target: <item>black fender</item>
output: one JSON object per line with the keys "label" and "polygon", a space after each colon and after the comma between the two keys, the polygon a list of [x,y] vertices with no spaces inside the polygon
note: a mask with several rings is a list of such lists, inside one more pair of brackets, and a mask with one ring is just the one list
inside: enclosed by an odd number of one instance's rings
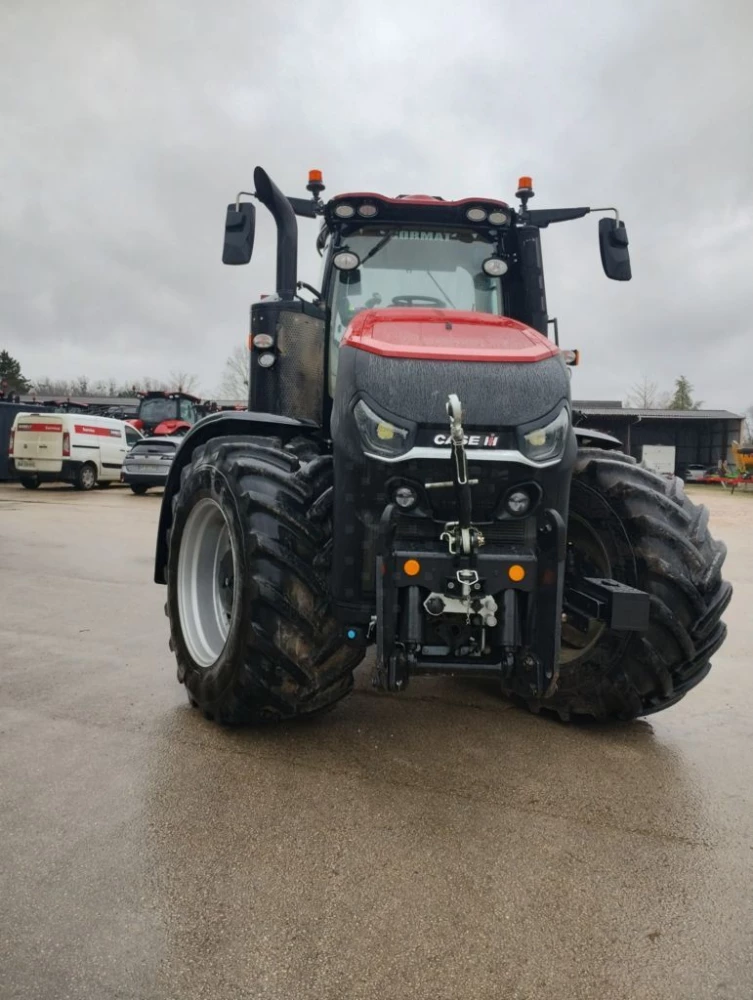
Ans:
{"label": "black fender", "polygon": [[599,448],[606,450],[624,450],[624,446],[622,442],[611,435],[584,427],[576,426],[574,429],[577,441],[579,447],[589,446]]}
{"label": "black fender", "polygon": [[172,501],[180,486],[182,471],[190,461],[195,448],[213,438],[225,436],[272,436],[280,438],[285,442],[303,433],[316,434],[319,428],[313,423],[277,415],[244,411],[212,413],[197,422],[183,438],[178,448],[167,478],[159,518],[154,571],[154,582],[160,584],[167,584],[166,573],[168,554],[168,534],[172,521]]}

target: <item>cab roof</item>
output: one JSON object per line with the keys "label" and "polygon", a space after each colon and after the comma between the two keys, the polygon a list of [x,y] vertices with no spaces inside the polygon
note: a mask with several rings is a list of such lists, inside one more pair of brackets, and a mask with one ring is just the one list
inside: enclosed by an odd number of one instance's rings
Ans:
{"label": "cab roof", "polygon": [[137,393],[140,399],[146,399],[160,398],[179,399],[187,399],[198,404],[201,402],[200,398],[186,392],[180,391],[148,390]]}
{"label": "cab roof", "polygon": [[[486,198],[468,198],[452,201],[424,194],[404,195],[394,198],[371,192],[355,192],[337,195],[327,203],[324,209],[325,225],[331,230],[347,225],[378,225],[383,222],[395,224],[440,225],[451,225],[476,228],[487,231],[507,228],[513,222],[514,210],[504,201]],[[342,215],[344,205],[353,210],[350,215]]]}
{"label": "cab roof", "polygon": [[441,197],[424,194],[400,195],[395,198],[372,192],[355,192],[338,194],[332,198],[330,204],[346,201],[375,201],[387,204],[422,204],[430,203],[445,207],[466,206],[474,205],[485,206],[491,206],[509,209],[509,205],[505,202],[484,197],[471,197],[453,201],[449,201]]}

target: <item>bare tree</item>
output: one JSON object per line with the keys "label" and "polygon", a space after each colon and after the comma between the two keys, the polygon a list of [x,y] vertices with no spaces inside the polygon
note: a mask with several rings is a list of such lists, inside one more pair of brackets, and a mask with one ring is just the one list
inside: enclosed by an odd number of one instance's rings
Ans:
{"label": "bare tree", "polygon": [[669,408],[673,393],[660,390],[657,384],[644,375],[641,380],[632,387],[625,401],[625,407],[641,409],[665,409]]}
{"label": "bare tree", "polygon": [[64,398],[73,394],[71,384],[68,380],[53,379],[48,376],[45,376],[34,381],[32,385],[32,392],[37,395],[46,396],[59,396]]}
{"label": "bare tree", "polygon": [[249,354],[246,348],[240,345],[235,347],[226,361],[220,387],[220,396],[227,399],[240,400],[246,400],[248,396],[249,384]]}
{"label": "bare tree", "polygon": [[51,396],[60,398],[89,396],[132,397],[139,391],[148,391],[152,390],[165,391],[177,390],[194,393],[198,384],[198,376],[180,373],[171,374],[169,382],[148,376],[120,383],[114,378],[91,381],[86,375],[73,380],[56,379],[46,376],[35,380],[30,391],[40,396]]}
{"label": "bare tree", "polygon": [[197,375],[181,371],[170,372],[168,389],[172,391],[184,392],[189,394],[198,392],[199,379]]}
{"label": "bare tree", "polygon": [[645,374],[639,382],[633,385],[626,400],[626,405],[629,407],[643,409],[657,409],[659,392],[657,382],[651,381]]}

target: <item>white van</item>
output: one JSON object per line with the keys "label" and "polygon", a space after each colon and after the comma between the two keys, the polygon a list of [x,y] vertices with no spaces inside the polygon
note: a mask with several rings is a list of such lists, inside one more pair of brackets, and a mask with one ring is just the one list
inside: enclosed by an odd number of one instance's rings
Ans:
{"label": "white van", "polygon": [[89,490],[95,486],[119,481],[124,460],[128,451],[142,436],[139,431],[123,421],[111,418],[78,414],[18,413],[15,418],[11,432],[9,454],[12,466],[22,485],[28,489],[35,489],[43,482],[70,482],[76,489]]}

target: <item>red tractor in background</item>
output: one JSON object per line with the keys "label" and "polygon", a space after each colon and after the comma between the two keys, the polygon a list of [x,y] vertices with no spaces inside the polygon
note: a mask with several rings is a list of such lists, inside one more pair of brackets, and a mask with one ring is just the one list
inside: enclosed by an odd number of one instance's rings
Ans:
{"label": "red tractor in background", "polygon": [[209,411],[198,397],[181,391],[172,392],[155,390],[137,393],[140,400],[137,418],[126,421],[139,430],[146,436],[181,436],[187,433],[198,420]]}

